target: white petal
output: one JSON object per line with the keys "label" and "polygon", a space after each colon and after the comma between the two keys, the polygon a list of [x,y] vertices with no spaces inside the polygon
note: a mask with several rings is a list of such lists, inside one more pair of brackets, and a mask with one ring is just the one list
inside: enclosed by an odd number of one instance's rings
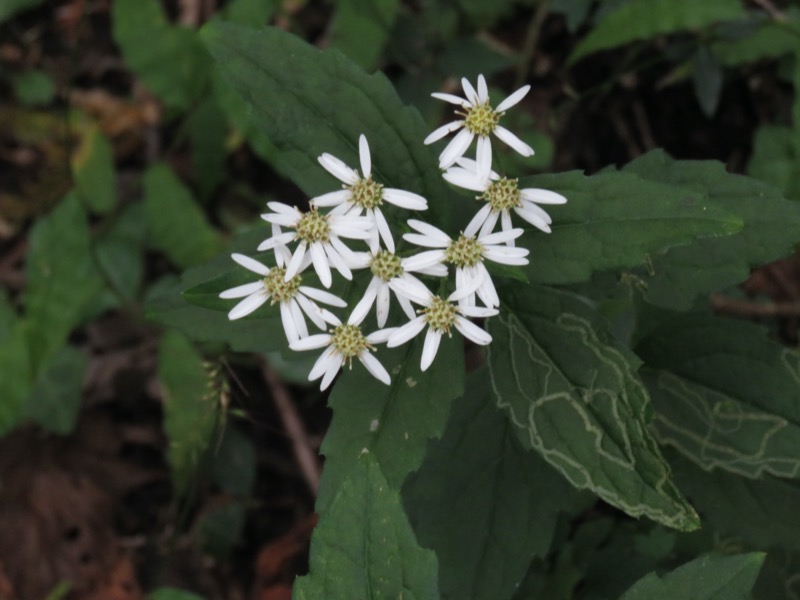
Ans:
{"label": "white petal", "polygon": [[277,236],[273,236],[263,241],[257,248],[258,251],[265,251],[287,244],[293,240],[296,234],[293,232],[286,232]]}
{"label": "white petal", "polygon": [[385,283],[378,288],[376,301],[377,315],[377,325],[382,328],[385,326],[388,316],[390,304],[390,288]]}
{"label": "white petal", "polygon": [[492,210],[491,204],[485,203],[474,216],[463,232],[466,237],[473,237],[482,227]]}
{"label": "white petal", "polygon": [[504,127],[498,125],[494,130],[494,134],[500,139],[521,155],[527,157],[531,156],[535,153],[533,149],[514,134]]}
{"label": "white petal", "polygon": [[300,218],[302,215],[301,211],[295,207],[281,202],[271,201],[266,204],[273,212],[286,215],[293,216]]}
{"label": "white petal", "polygon": [[[456,164],[470,172],[476,173],[478,170],[477,162],[475,160],[464,157],[457,159]],[[489,178],[492,180],[496,180],[500,179],[499,174],[494,171],[490,171]]]}
{"label": "white petal", "polygon": [[359,323],[365,318],[373,304],[377,295],[381,282],[379,278],[373,277],[364,294],[361,299],[352,310],[350,318],[357,319]]}
{"label": "white petal", "polygon": [[331,265],[345,278],[352,281],[352,274],[350,269],[346,262],[330,244],[325,244],[323,247],[330,265]]}
{"label": "white petal", "polygon": [[337,296],[329,292],[306,286],[300,286],[299,291],[310,298],[328,305],[338,307],[343,307],[347,306],[346,302]]}
{"label": "white petal", "polygon": [[270,269],[261,263],[243,254],[234,253],[231,256],[235,262],[236,262],[247,269],[260,275],[265,276],[269,273]]}
{"label": "white petal", "polygon": [[220,293],[218,297],[225,299],[241,298],[264,290],[264,284],[260,281],[256,281],[231,288]]}
{"label": "white petal", "polygon": [[485,275],[485,269],[482,271],[469,271],[462,269],[462,285],[457,287],[455,291],[450,294],[447,299],[450,301],[459,301],[466,298],[475,293],[478,288],[482,285]]}
{"label": "white petal", "polygon": [[445,137],[450,133],[464,126],[464,120],[459,121],[453,121],[442,126],[436,129],[425,138],[423,144],[428,145],[434,143]]}
{"label": "white petal", "polygon": [[411,339],[423,330],[426,325],[425,317],[420,315],[407,323],[397,328],[388,338],[386,343],[388,347],[392,348],[403,344]]}
{"label": "white petal", "polygon": [[418,211],[427,210],[428,206],[427,200],[423,197],[417,194],[403,190],[391,188],[385,188],[383,191],[383,199],[390,203],[405,209]]}
{"label": "white petal", "polygon": [[462,87],[464,91],[466,99],[473,105],[478,104],[479,99],[478,94],[474,88],[468,80],[465,77],[461,79]]}
{"label": "white petal", "polygon": [[489,173],[491,172],[492,160],[491,141],[489,137],[485,136],[478,136],[477,143],[476,157],[477,169],[477,174],[479,177],[488,179]]}
{"label": "white petal", "polygon": [[290,347],[293,351],[305,351],[322,348],[329,345],[332,339],[332,335],[327,333],[317,334],[308,336],[298,340],[291,344]]}
{"label": "white petal", "polygon": [[439,165],[440,169],[446,169],[453,165],[458,158],[462,157],[464,153],[470,145],[474,137],[473,133],[466,129],[462,129],[447,145],[439,157]]}
{"label": "white petal", "polygon": [[312,198],[309,202],[313,205],[319,207],[330,207],[339,205],[351,199],[353,193],[348,189],[343,189],[337,191],[331,192]]}
{"label": "white petal", "polygon": [[466,308],[459,308],[460,313],[465,316],[479,318],[485,318],[495,316],[500,312],[494,308],[473,306]]}
{"label": "white petal", "polygon": [[[323,331],[327,329],[326,322],[322,315],[322,309],[302,294],[297,294],[293,300],[297,302],[298,305],[308,317],[317,327]],[[308,335],[307,330],[305,335]]]}
{"label": "white petal", "polygon": [[435,357],[441,341],[442,333],[429,328],[426,334],[420,364],[420,370],[423,372],[429,368]]}
{"label": "white petal", "polygon": [[482,178],[475,172],[459,167],[451,167],[442,173],[442,177],[453,185],[465,189],[478,192],[483,192],[488,188],[489,180]]}
{"label": "white petal", "polygon": [[454,324],[457,329],[467,338],[479,345],[487,345],[493,340],[490,334],[465,318],[458,315],[456,315]]}
{"label": "white petal", "polygon": [[[333,356],[335,351],[330,345],[316,360],[308,376],[308,380],[312,381],[322,376],[325,371],[326,371],[331,360],[336,360]],[[310,336],[309,338],[305,338],[298,343],[301,343],[319,336]],[[300,348],[291,347],[294,349],[300,350]],[[307,350],[312,348],[302,348]]]}
{"label": "white petal", "polygon": [[467,108],[470,106],[469,102],[465,100],[465,99],[455,95],[446,93],[440,93],[432,93],[431,96],[449,103]]}
{"label": "white petal", "polygon": [[526,200],[540,204],[551,204],[555,205],[559,204],[563,204],[567,202],[567,198],[562,195],[552,191],[538,188],[525,188],[520,190],[521,197]]}
{"label": "white petal", "polygon": [[476,293],[486,307],[499,307],[500,301],[494,285],[490,275],[483,264],[479,264],[474,267],[475,270],[482,271],[482,276],[483,282],[480,287],[476,290]]}
{"label": "white petal", "polygon": [[[501,213],[502,231],[501,235],[507,235],[516,230],[513,228],[510,211],[506,209]],[[507,238],[506,242],[508,246],[514,246],[516,237],[512,237],[508,239]]]}
{"label": "white petal", "polygon": [[330,288],[332,281],[329,262],[321,242],[313,242],[310,247],[310,251],[314,268],[320,279],[320,281],[325,288]]}
{"label": "white petal", "polygon": [[295,298],[294,298],[288,302],[288,304],[298,333],[301,338],[308,336],[308,330],[303,313]]}
{"label": "white petal", "polygon": [[379,344],[386,343],[388,339],[398,328],[394,327],[390,327],[392,328],[381,329],[369,334],[365,338],[369,344]]}
{"label": "white petal", "polygon": [[289,304],[281,302],[280,305],[280,311],[281,319],[286,336],[290,346],[295,342],[303,337],[297,327]]}
{"label": "white petal", "polygon": [[530,262],[525,258],[529,252],[526,248],[520,248],[504,246],[495,246],[485,249],[483,256],[487,259],[497,263],[509,265],[516,265],[521,266],[526,265]]}
{"label": "white petal", "polygon": [[530,204],[523,208],[514,208],[515,213],[537,228],[546,233],[550,233],[551,229],[548,223],[543,220],[532,208],[538,208],[535,205]]}
{"label": "white petal", "polygon": [[394,290],[393,289],[396,298],[406,316],[410,319],[416,318],[416,314],[412,305],[408,299],[403,295]]}
{"label": "white petal", "polygon": [[496,112],[503,112],[509,109],[518,103],[527,94],[530,89],[530,85],[525,85],[514,92],[501,102],[495,109]]}
{"label": "white petal", "polygon": [[444,231],[426,222],[414,219],[410,219],[406,222],[411,228],[437,242],[441,245],[448,245],[452,240]]}
{"label": "white petal", "polygon": [[388,285],[397,295],[401,295],[418,304],[424,305],[428,305],[430,302],[431,293],[426,286],[416,279],[412,280],[404,277],[396,278],[389,281]]}
{"label": "white petal", "polygon": [[510,240],[513,240],[521,236],[525,231],[521,228],[509,228],[502,231],[478,237],[478,241],[484,246],[490,246],[502,244]]}
{"label": "white petal", "polygon": [[279,214],[271,213],[261,215],[261,218],[266,221],[274,224],[286,226],[291,227],[295,227],[298,221],[299,221],[299,217],[292,215]]}
{"label": "white petal", "polygon": [[364,179],[371,177],[371,158],[369,146],[366,136],[362,133],[359,137],[359,153],[360,163],[362,170],[362,175]]}
{"label": "white petal", "polygon": [[431,237],[424,235],[411,233],[407,233],[402,236],[404,240],[421,247],[436,248],[444,249],[448,247],[451,242],[449,239],[445,242],[433,239]]}
{"label": "white petal", "polygon": [[358,354],[358,358],[369,372],[374,377],[386,385],[391,385],[391,379],[388,373],[381,363],[367,350],[364,350]]}
{"label": "white petal", "polygon": [[395,251],[395,246],[390,228],[380,208],[376,207],[373,211],[373,214],[377,228],[381,238],[382,239],[387,250],[393,254]]}
{"label": "white petal", "polygon": [[354,185],[360,178],[356,172],[339,159],[328,153],[323,153],[318,159],[318,161],[324,169],[328,171],[332,175],[347,185]]}
{"label": "white petal", "polygon": [[320,386],[320,390],[323,391],[329,387],[333,380],[340,370],[342,366],[341,360],[339,360],[339,365],[332,361],[328,364],[328,368],[323,377]]}
{"label": "white petal", "polygon": [[303,240],[295,250],[290,261],[286,269],[285,281],[290,281],[292,277],[293,277],[302,270],[301,267],[306,253],[307,243]]}
{"label": "white petal", "polygon": [[228,314],[229,320],[236,320],[252,313],[267,301],[268,295],[261,292],[257,292],[247,297],[236,305]]}
{"label": "white petal", "polygon": [[477,90],[478,98],[481,104],[486,103],[489,99],[488,88],[484,77],[481,73],[478,77],[478,83]]}
{"label": "white petal", "polygon": [[448,273],[448,269],[446,265],[442,263],[439,263],[428,267],[417,269],[413,272],[436,277],[446,277]]}
{"label": "white petal", "polygon": [[413,256],[401,259],[401,267],[406,271],[413,272],[428,268],[434,265],[443,263],[445,259],[445,251],[440,249],[435,250],[431,250],[419,253]]}
{"label": "white petal", "polygon": [[360,266],[363,261],[363,253],[355,253],[336,237],[331,237],[329,241],[330,244],[346,262],[351,268],[364,268]]}
{"label": "white petal", "polygon": [[292,254],[288,247],[284,245],[279,245],[274,248],[274,254],[276,261],[277,267],[283,268],[291,260]]}

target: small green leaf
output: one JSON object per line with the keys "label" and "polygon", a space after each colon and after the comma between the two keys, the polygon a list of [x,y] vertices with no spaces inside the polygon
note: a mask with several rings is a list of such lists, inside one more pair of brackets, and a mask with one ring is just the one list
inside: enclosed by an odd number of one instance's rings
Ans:
{"label": "small green leaf", "polygon": [[678,598],[689,600],[749,600],[751,591],[765,558],[765,554],[757,552],[735,556],[704,556],[680,567],[662,577],[652,573],[640,580],[631,588],[621,596],[620,600],[674,600]]}
{"label": "small green leaf", "polygon": [[128,204],[117,217],[113,224],[94,242],[94,250],[98,268],[117,294],[132,306],[137,302],[144,275],[144,264],[143,255],[146,233],[146,222],[142,203]]}
{"label": "small green leaf", "polygon": [[164,393],[164,427],[169,439],[168,459],[171,465],[174,484],[178,497],[187,492],[191,481],[201,463],[205,459],[217,418],[218,407],[212,390],[208,387],[209,379],[204,367],[202,359],[187,340],[180,334],[168,331],[161,340],[158,373]]}
{"label": "small green leaf", "polygon": [[331,47],[340,50],[354,62],[367,71],[373,70],[377,65],[398,13],[400,2],[396,0],[338,0],[336,13],[331,24]]}
{"label": "small green leaf", "polygon": [[788,127],[765,125],[758,128],[755,137],[753,151],[747,167],[748,174],[779,188],[787,198],[794,200],[800,200],[800,169],[796,144],[795,130]]}
{"label": "small green leaf", "polygon": [[606,325],[582,298],[546,288],[519,289],[502,291],[507,308],[487,323],[494,339],[489,348],[488,362],[492,388],[498,406],[507,413],[523,446],[534,449],[575,486],[592,490],[604,500],[634,517],[645,516],[672,528],[690,530],[698,528],[698,517],[671,481],[669,468],[647,428],[652,412],[646,390],[637,376],[638,359],[608,334]]}
{"label": "small green leaf", "polygon": [[710,118],[715,114],[719,103],[723,81],[723,72],[719,63],[707,46],[700,46],[693,59],[693,79],[695,95],[704,114]]}
{"label": "small green leaf", "polygon": [[76,189],[76,193],[80,196],[86,206],[96,213],[105,214],[111,211],[116,203],[116,183],[113,151],[111,145],[98,126],[89,126],[82,136],[81,141],[71,160]]}
{"label": "small green leaf", "polygon": [[[15,95],[20,104],[30,106],[46,105],[53,101],[56,91],[55,84],[50,76],[43,71],[35,69],[13,76],[11,81]],[[2,8],[0,8],[0,13],[2,13]]]}
{"label": "small green leaf", "polygon": [[144,204],[151,237],[154,246],[161,250],[178,266],[184,268],[207,261],[218,254],[222,248],[221,240],[215,229],[211,226],[189,190],[165,164],[157,164],[149,168],[144,177]]}
{"label": "small green leaf", "polygon": [[509,598],[526,574],[533,557],[545,558],[549,552],[559,513],[585,504],[587,494],[578,494],[559,474],[534,452],[525,451],[517,440],[512,426],[494,404],[486,370],[482,369],[467,377],[465,395],[455,401],[447,428],[441,440],[431,443],[425,461],[418,472],[410,476],[403,489],[404,505],[421,544],[435,550],[439,563],[440,589],[444,597],[466,600]]}
{"label": "small green leaf", "polygon": [[800,379],[800,354],[768,338],[764,329],[746,322],[707,315],[688,315],[666,320],[639,343],[635,351],[647,364],[645,380],[652,396],[656,415],[652,427],[660,442],[674,447],[706,470],[718,468],[756,479],[766,473],[781,477],[800,478],[800,407],[797,402]]}
{"label": "small green leaf", "polygon": [[399,489],[408,474],[418,468],[424,457],[429,439],[441,436],[446,424],[451,401],[463,393],[463,343],[460,336],[443,339],[433,365],[424,374],[418,370],[423,342],[419,337],[412,343],[397,349],[380,348],[377,357],[393,378],[390,387],[380,383],[359,364],[341,375],[328,401],[333,411],[333,419],[322,446],[322,452],[327,458],[317,501],[317,512],[323,513],[364,452],[370,453],[393,489]]}
{"label": "small green leaf", "polygon": [[574,50],[568,60],[572,63],[589,54],[623,45],[633,41],[650,39],[658,35],[674,33],[686,30],[702,29],[721,21],[743,17],[745,13],[740,0],[705,0],[701,3],[694,0],[633,0],[606,14]]}
{"label": "small green leaf", "polygon": [[434,553],[419,546],[402,508],[399,494],[387,480],[378,462],[370,452],[365,450],[362,456],[355,458],[353,467],[333,498],[327,511],[323,513],[312,539],[309,574],[295,581],[293,596],[299,600],[317,600],[323,598],[333,600],[355,599],[374,600],[385,598],[407,598],[411,600],[436,600],[439,596],[437,589],[437,561]]}
{"label": "small green leaf", "polygon": [[72,432],[81,408],[84,376],[88,363],[88,359],[84,352],[71,346],[64,346],[44,365],[28,398],[22,407],[21,417],[35,422],[50,431],[64,435]]}

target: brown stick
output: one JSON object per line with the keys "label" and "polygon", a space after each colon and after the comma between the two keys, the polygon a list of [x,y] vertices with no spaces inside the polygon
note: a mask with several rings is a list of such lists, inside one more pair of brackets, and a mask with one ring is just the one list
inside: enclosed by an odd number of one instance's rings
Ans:
{"label": "brown stick", "polygon": [[753,317],[775,317],[800,316],[800,302],[768,303],[760,303],[726,297],[719,294],[715,294],[710,297],[711,306],[715,311],[726,314]]}

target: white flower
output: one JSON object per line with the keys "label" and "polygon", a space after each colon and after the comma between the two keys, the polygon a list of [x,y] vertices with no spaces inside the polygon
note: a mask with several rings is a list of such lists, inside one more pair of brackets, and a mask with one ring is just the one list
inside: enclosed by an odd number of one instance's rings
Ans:
{"label": "white flower", "polygon": [[451,335],[451,328],[455,327],[462,335],[479,345],[488,345],[492,340],[491,335],[464,317],[489,317],[498,314],[497,309],[471,306],[459,306],[451,302],[459,298],[460,294],[458,290],[445,299],[431,293],[422,305],[426,306],[419,315],[401,327],[381,331],[388,332],[387,347],[395,347],[401,345],[414,337],[427,327],[420,364],[420,368],[423,372],[432,364],[439,347],[443,334]]}
{"label": "white flower", "polygon": [[291,343],[308,335],[304,314],[321,330],[325,330],[328,323],[338,322],[337,318],[326,309],[319,307],[314,301],[338,307],[346,307],[345,301],[329,292],[301,285],[301,276],[297,275],[286,281],[284,263],[290,257],[285,245],[275,249],[277,266],[270,268],[247,256],[240,254],[232,254],[233,260],[249,270],[262,276],[262,280],[238,286],[224,291],[218,296],[225,299],[244,298],[227,314],[230,320],[239,319],[253,312],[268,300],[273,304],[280,303],[280,313],[287,340]]}
{"label": "white flower", "polygon": [[349,167],[341,160],[327,153],[323,153],[318,159],[319,163],[331,174],[342,182],[344,189],[319,196],[312,199],[311,204],[318,207],[337,207],[331,214],[348,214],[361,215],[364,210],[367,216],[374,224],[375,229],[370,244],[373,251],[377,250],[378,234],[390,252],[395,250],[388,224],[380,208],[384,201],[409,210],[427,210],[427,201],[422,196],[399,189],[387,188],[372,179],[370,150],[366,137],[362,134],[359,139],[359,152],[362,175]]}
{"label": "white flower", "polygon": [[446,147],[439,157],[439,167],[444,170],[453,165],[465,152],[474,138],[478,137],[476,156],[480,174],[486,174],[490,171],[492,158],[490,135],[493,134],[523,156],[527,157],[534,154],[534,150],[510,131],[498,124],[507,109],[515,105],[528,93],[530,86],[526,85],[512,93],[495,108],[491,107],[487,86],[483,75],[479,75],[477,92],[465,77],[461,81],[466,98],[444,93],[432,93],[433,97],[461,107],[465,111],[455,110],[456,114],[464,118],[449,123],[437,129],[427,136],[423,143],[428,144],[436,142],[452,132],[461,129]]}
{"label": "white flower", "polygon": [[475,293],[469,293],[460,301],[460,305],[465,306],[473,305],[476,294],[488,308],[499,306],[499,298],[488,271],[483,263],[487,260],[502,264],[522,266],[528,264],[528,250],[524,248],[510,247],[504,244],[522,235],[523,229],[518,229],[476,236],[478,225],[474,219],[455,241],[438,228],[418,220],[408,220],[409,226],[418,233],[405,233],[403,239],[420,246],[434,248],[406,259],[406,267],[412,270],[429,267],[446,262],[456,266],[456,291],[472,289]]}
{"label": "white flower", "polygon": [[379,361],[371,353],[374,349],[374,344],[385,342],[391,330],[381,330],[365,336],[360,326],[361,320],[352,312],[346,324],[337,321],[335,328],[329,333],[313,335],[290,343],[290,349],[297,351],[302,351],[322,348],[326,348],[316,361],[307,379],[313,381],[322,377],[320,389],[325,391],[346,361],[352,369],[352,360],[355,356],[375,378],[388,386],[391,381],[389,374]]}
{"label": "white flower", "polygon": [[446,180],[454,185],[470,190],[483,193],[475,198],[487,202],[478,212],[470,225],[479,227],[481,235],[492,231],[500,218],[502,222],[502,231],[512,230],[511,212],[512,210],[523,219],[543,232],[550,233],[551,218],[538,204],[554,205],[567,203],[567,198],[555,192],[537,188],[519,188],[518,180],[501,177],[492,170],[486,178],[478,174],[475,161],[461,158],[458,162],[459,166],[448,169],[443,175]]}
{"label": "white flower", "polygon": [[346,215],[320,214],[315,206],[305,213],[294,207],[278,202],[269,202],[268,207],[274,212],[261,215],[264,220],[277,225],[292,228],[296,231],[276,234],[259,244],[258,250],[262,251],[284,245],[296,240],[299,244],[293,253],[286,269],[286,280],[288,281],[301,271],[307,251],[310,253],[312,264],[324,287],[329,288],[332,282],[330,267],[334,266],[346,279],[352,279],[350,264],[357,262],[357,256],[338,238],[367,239],[371,237],[373,224],[372,220],[354,215]]}

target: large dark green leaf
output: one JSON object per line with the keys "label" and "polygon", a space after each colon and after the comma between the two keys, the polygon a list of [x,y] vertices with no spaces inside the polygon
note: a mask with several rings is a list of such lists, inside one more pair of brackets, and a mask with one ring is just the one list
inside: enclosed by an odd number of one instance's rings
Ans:
{"label": "large dark green leaf", "polygon": [[331,25],[331,47],[341,51],[357,64],[366,70],[373,70],[377,65],[396,18],[400,5],[399,0],[338,0],[336,13]]}
{"label": "large dark green leaf", "polygon": [[403,598],[409,600],[434,600],[438,598],[436,557],[434,553],[419,546],[402,508],[399,494],[387,480],[378,462],[370,452],[365,450],[362,456],[356,459],[350,472],[331,501],[329,508],[321,519],[312,539],[309,575],[296,579],[293,596],[299,600],[344,600],[357,599],[370,600]]}
{"label": "large dark green leaf", "polygon": [[494,339],[489,348],[489,369],[492,387],[498,406],[507,413],[524,447],[535,449],[576,487],[590,489],[606,501],[635,517],[646,516],[670,527],[689,530],[698,527],[698,516],[672,483],[669,469],[647,427],[652,412],[646,390],[636,374],[640,360],[607,333],[607,324],[579,297],[545,288],[503,290],[504,311],[487,323]]}
{"label": "large dark green leaf", "polygon": [[411,476],[403,489],[404,500],[412,524],[421,543],[435,550],[439,561],[439,574],[442,597],[462,600],[510,598],[525,575],[533,557],[544,558],[549,551],[559,513],[584,503],[587,495],[578,494],[563,478],[535,453],[522,448],[509,421],[494,405],[486,369],[481,369],[467,378],[465,395],[454,402],[453,411],[442,439],[432,444],[419,472]]}

